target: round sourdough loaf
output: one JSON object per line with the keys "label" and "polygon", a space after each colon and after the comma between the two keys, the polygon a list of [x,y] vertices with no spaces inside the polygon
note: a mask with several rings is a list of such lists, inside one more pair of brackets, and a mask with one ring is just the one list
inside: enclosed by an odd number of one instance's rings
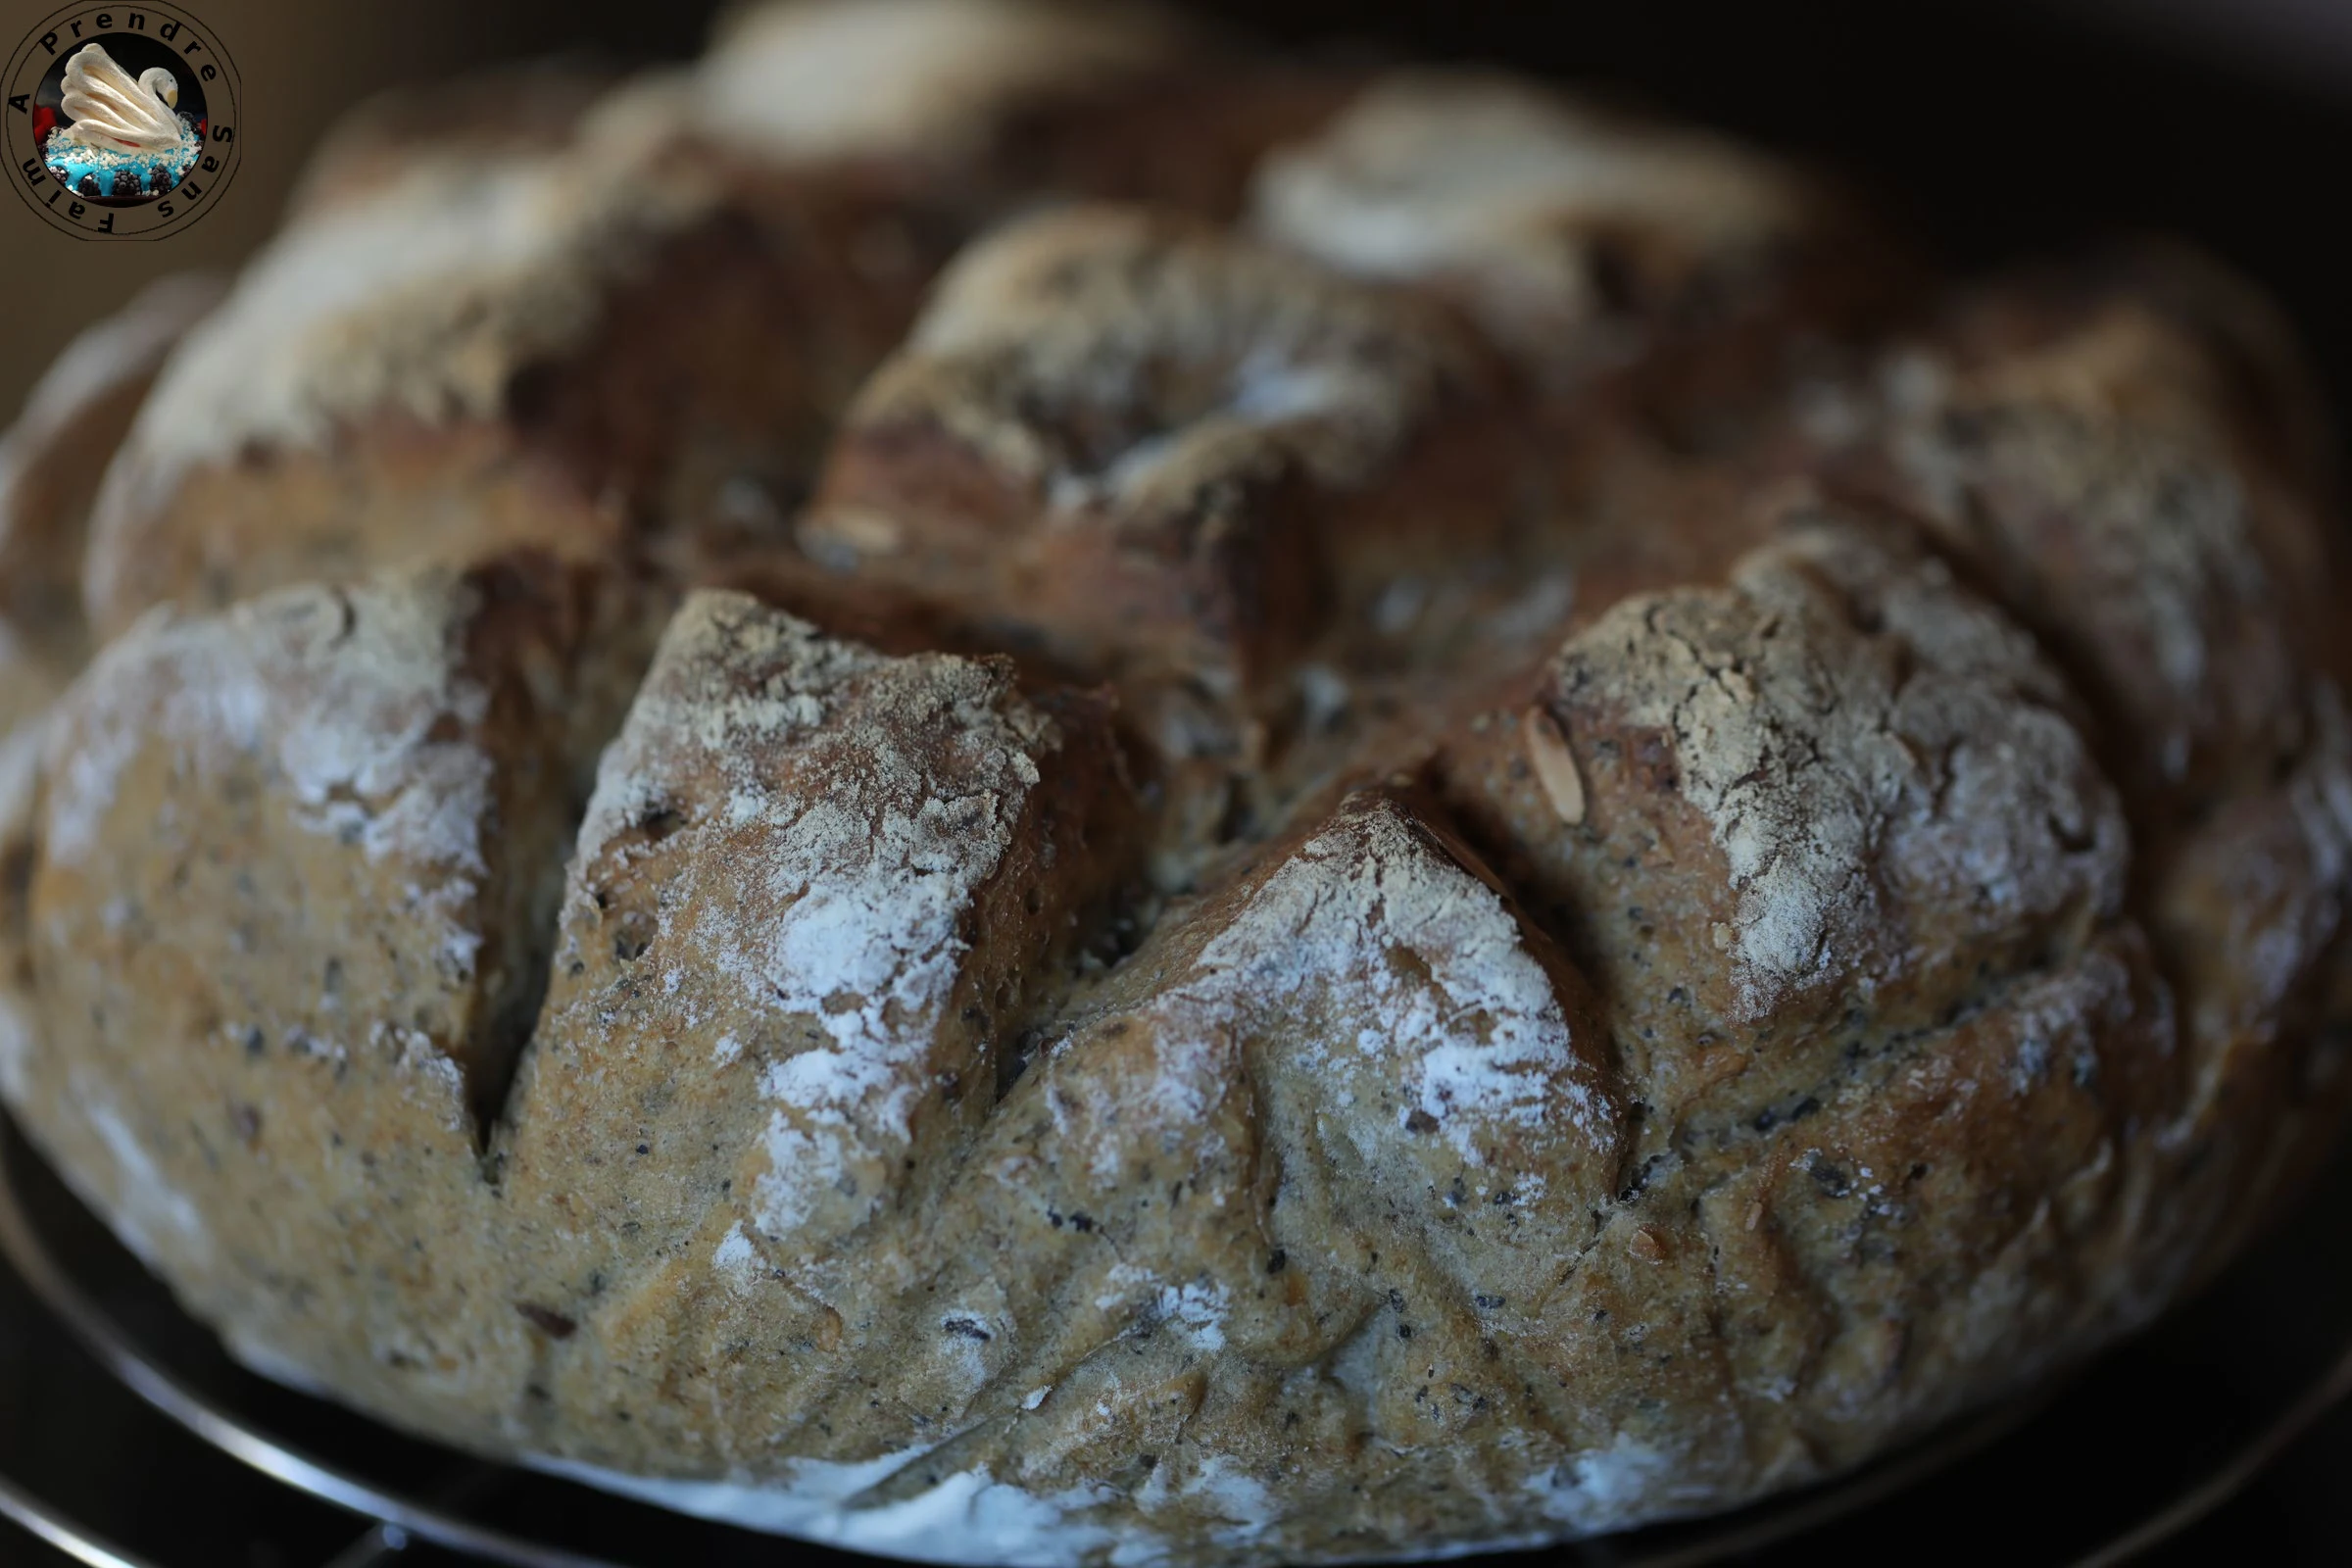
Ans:
{"label": "round sourdough loaf", "polygon": [[[1960,289],[1934,284],[1822,185],[1769,159],[1514,79],[1268,61],[1146,13],[1020,0],[833,0],[746,13],[697,68],[614,85],[541,75],[371,110],[325,151],[286,229],[173,349],[151,298],[91,340],[0,451],[0,675],[8,747],[0,1093],[72,1184],[248,1365],[460,1446],[765,1528],[890,1554],[1002,1563],[1309,1563],[1534,1544],[1726,1507],[1847,1469],[2142,1325],[2227,1258],[2325,1149],[2344,1094],[2352,774],[2326,439],[2290,344],[2263,305],[2204,262],[2156,249]],[[78,553],[85,620],[47,582]]]}

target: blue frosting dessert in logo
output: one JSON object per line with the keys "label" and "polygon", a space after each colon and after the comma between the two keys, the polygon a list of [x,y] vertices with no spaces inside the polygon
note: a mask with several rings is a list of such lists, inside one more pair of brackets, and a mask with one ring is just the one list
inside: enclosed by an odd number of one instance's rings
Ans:
{"label": "blue frosting dessert in logo", "polygon": [[180,89],[174,74],[161,66],[151,66],[134,77],[98,41],[85,44],[68,58],[61,82],[60,119],[49,128],[43,149],[44,163],[64,185],[86,197],[117,200],[160,195],[177,183],[196,161],[203,147],[199,117],[179,112]]}

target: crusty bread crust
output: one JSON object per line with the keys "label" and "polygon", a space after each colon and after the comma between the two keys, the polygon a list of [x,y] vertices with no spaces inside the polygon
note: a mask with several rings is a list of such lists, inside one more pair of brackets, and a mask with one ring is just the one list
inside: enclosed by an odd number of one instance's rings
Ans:
{"label": "crusty bread crust", "polygon": [[[86,565],[101,652],[45,716],[9,864],[21,1026],[0,1026],[0,1090],[70,1181],[249,1363],[446,1442],[817,1540],[914,1556],[989,1562],[1301,1563],[1535,1544],[1727,1506],[1848,1468],[2142,1325],[2227,1257],[2327,1145],[2344,1100],[2352,771],[2328,480],[2284,335],[2234,283],[2166,255],[1934,297],[1895,334],[1817,308],[1852,221],[1807,182],[1756,157],[1488,77],[1351,78],[1200,58],[1158,24],[992,0],[895,0],[954,24],[900,57],[866,11],[826,4],[744,23],[745,53],[499,137],[348,142],[349,187],[313,205],[167,368],[112,466]],[[760,71],[821,74],[845,57],[879,74],[872,95],[809,96],[732,146],[711,138]],[[417,225],[425,239],[365,279],[327,262]],[[1035,191],[1167,198],[1025,210]]]}

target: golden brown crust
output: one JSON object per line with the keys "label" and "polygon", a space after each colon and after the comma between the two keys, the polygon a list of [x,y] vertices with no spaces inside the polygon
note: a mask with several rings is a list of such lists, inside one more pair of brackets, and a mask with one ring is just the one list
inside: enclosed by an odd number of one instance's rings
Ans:
{"label": "golden brown crust", "polygon": [[[2138,912],[2179,1001],[2184,1037],[2200,1064],[2198,1137],[2252,1209],[2274,1197],[2317,1146],[2290,1133],[2327,1112],[2342,1005],[2344,882],[2352,761],[2341,711],[2346,644],[2334,607],[2338,546],[2319,521],[2331,481],[2304,427],[2314,406],[2283,331],[2245,288],[2190,255],[2146,250],[2101,267],[1965,299],[1940,332],[1891,355],[1867,435],[1843,456],[1863,477],[1918,511],[1964,568],[1989,584],[2049,650],[2085,700],[2101,757],[2132,810]],[[2266,1100],[2291,1132],[2275,1143],[2222,1107]]]}
{"label": "golden brown crust", "polygon": [[[0,1031],[0,1089],[72,1180],[247,1360],[441,1439],[857,1548],[992,1562],[1307,1562],[1543,1542],[1732,1504],[1848,1467],[2137,1327],[2225,1258],[2317,1152],[2342,1108],[2352,772],[2319,449],[2295,430],[2307,401],[2259,305],[2183,263],[1986,286],[1908,335],[1811,362],[1871,368],[1792,386],[1840,220],[1784,172],[1506,83],[1238,69],[1151,24],[1100,15],[1040,52],[1031,3],[903,0],[770,15],[739,57],[621,89],[548,147],[465,172],[394,135],[344,196],[305,215],[152,400],[111,479],[88,580],[113,643],[56,705],[10,895],[30,953],[27,1028]],[[818,73],[881,50],[872,102],[795,101],[730,150],[719,132],[760,72]],[[329,260],[408,205],[468,243],[335,296]],[[591,149],[682,176],[649,209],[577,181]],[[189,389],[256,346],[255,395],[226,426],[192,414]],[[1131,198],[1020,215],[936,265],[1026,189]],[[897,53],[876,20],[922,14],[947,29]],[[293,283],[324,290],[288,323],[259,302]]]}
{"label": "golden brown crust", "polygon": [[[636,559],[759,527],[803,479],[826,409],[896,330],[911,299],[911,281],[864,292],[825,248],[726,207],[711,191],[631,177],[583,152],[480,165],[425,160],[381,187],[311,216],[287,231],[173,365],[107,475],[83,582],[93,623],[110,634],[159,601],[217,605],[286,583],[527,545],[584,558]],[[821,320],[844,357],[777,355],[771,344],[807,339]],[[485,256],[482,225],[505,230]]]}
{"label": "golden brown crust", "polygon": [[1750,287],[1814,225],[1819,199],[1795,172],[1734,145],[1677,127],[1649,123],[1496,75],[1424,72],[1377,77],[1309,141],[1277,149],[1263,164],[1253,190],[1252,225],[1270,238],[1354,274],[1421,283],[1451,297],[1547,377],[1573,382],[1601,363],[1629,360],[1643,352],[1638,338],[1707,291]]}

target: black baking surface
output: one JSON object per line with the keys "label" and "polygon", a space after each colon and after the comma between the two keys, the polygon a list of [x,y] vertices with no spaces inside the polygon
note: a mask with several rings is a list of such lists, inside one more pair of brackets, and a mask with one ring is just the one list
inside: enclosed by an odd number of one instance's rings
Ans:
{"label": "black baking surface", "polygon": [[[1487,61],[1610,87],[1838,167],[1964,265],[2059,248],[2104,233],[2153,228],[2187,234],[2260,281],[2288,309],[2342,412],[2352,403],[2352,227],[2334,215],[2352,143],[2352,83],[2331,99],[2314,77],[2269,82],[2225,60],[2055,20],[2044,6],[1659,0],[1608,7],[1475,0],[1405,6],[1325,0],[1200,4],[1289,42],[1371,35],[1399,54]],[[1852,1562],[2055,1564],[2213,1465],[2352,1337],[2352,1157],[2339,1157],[2309,1200],[2222,1281],[2156,1330],[2099,1360],[2008,1439],[1875,1509],[1746,1561],[1821,1568]],[[294,1497],[157,1417],[87,1359],[0,1267],[0,1470],[129,1547],[174,1567],[303,1568],[327,1563],[362,1533],[349,1515]],[[2232,1505],[2145,1562],[2352,1563],[2352,1414],[2328,1419]],[[655,1516],[570,1499],[616,1553],[644,1553]],[[741,1542],[685,1559],[697,1563],[855,1561],[789,1543]],[[0,1568],[47,1568],[64,1560],[0,1522]],[[1566,1549],[1507,1560],[1605,1564],[1606,1550]],[[409,1566],[459,1560],[415,1547],[390,1560]],[[397,1460],[429,1472],[434,1456],[402,1446]],[[291,1421],[305,1401],[282,1396]]]}

